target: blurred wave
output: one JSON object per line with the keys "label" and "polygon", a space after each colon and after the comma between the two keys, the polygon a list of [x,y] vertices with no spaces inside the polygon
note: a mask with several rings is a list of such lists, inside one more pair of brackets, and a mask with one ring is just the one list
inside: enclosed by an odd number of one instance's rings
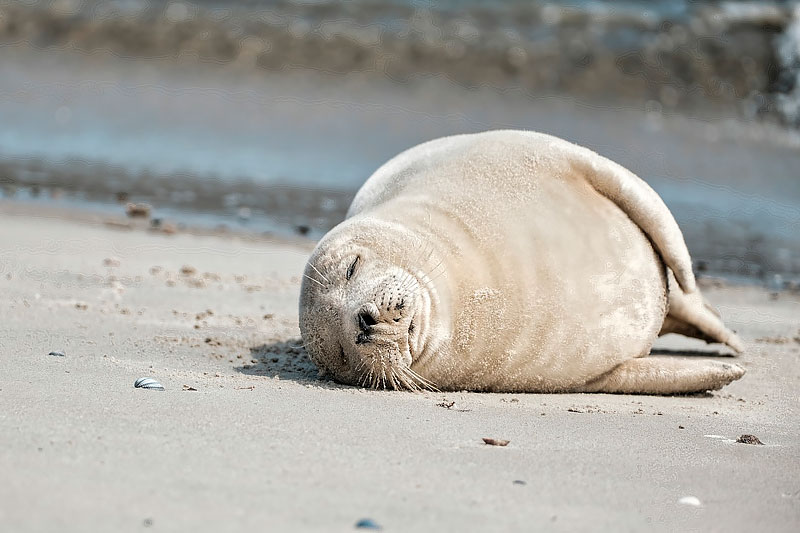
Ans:
{"label": "blurred wave", "polygon": [[795,2],[589,1],[578,2],[361,0],[341,1],[258,0],[233,2],[210,0],[171,2],[160,0],[58,0],[33,2],[1,2],[0,43],[28,43],[39,48],[64,47],[89,52],[104,50],[125,58],[155,58],[193,56],[204,62],[237,62],[254,68],[274,71],[302,68],[340,74],[375,73],[399,82],[427,75],[442,75],[465,86],[520,87],[532,94],[567,94],[619,101],[656,101],[666,109],[702,109],[707,106],[748,118],[765,117],[799,125],[800,11]]}
{"label": "blurred wave", "polygon": [[662,195],[682,227],[700,269],[765,279],[800,274],[800,134],[797,129],[800,92],[800,10],[795,2],[636,2],[318,1],[104,1],[0,2],[0,199],[19,202],[59,202],[120,212],[119,200],[151,202],[156,215],[240,227],[253,231],[295,231],[317,237],[341,220],[356,189],[382,162],[410,146],[439,136],[501,128],[541,130],[589,147],[637,172]]}

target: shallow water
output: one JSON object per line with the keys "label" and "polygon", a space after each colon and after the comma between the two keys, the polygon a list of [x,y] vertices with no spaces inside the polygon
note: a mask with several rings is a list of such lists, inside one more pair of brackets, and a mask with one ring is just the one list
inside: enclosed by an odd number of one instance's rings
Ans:
{"label": "shallow water", "polygon": [[[753,123],[665,115],[657,108],[612,107],[562,98],[533,98],[517,90],[467,89],[435,76],[403,84],[356,76],[338,77],[311,71],[256,72],[233,65],[203,64],[191,56],[180,61],[120,59],[106,53],[87,54],[64,51],[0,48],[0,156],[7,184],[60,188],[80,193],[85,201],[111,201],[113,191],[130,191],[132,200],[146,200],[176,216],[189,210],[213,215],[208,221],[233,220],[243,205],[254,213],[248,227],[261,231],[307,223],[319,235],[342,217],[349,197],[379,165],[397,153],[420,142],[445,135],[503,128],[540,130],[589,147],[635,171],[660,193],[682,226],[694,257],[711,270],[755,276],[800,272],[800,144],[796,134]],[[275,185],[292,189],[276,202]]]}

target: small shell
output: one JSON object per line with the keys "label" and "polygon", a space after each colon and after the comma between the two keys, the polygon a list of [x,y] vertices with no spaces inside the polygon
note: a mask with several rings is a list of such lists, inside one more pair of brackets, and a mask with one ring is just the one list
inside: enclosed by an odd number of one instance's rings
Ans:
{"label": "small shell", "polygon": [[701,501],[697,497],[689,495],[683,497],[678,500],[678,504],[690,506],[695,507],[699,507],[702,505]]}
{"label": "small shell", "polygon": [[510,442],[510,440],[490,438],[482,438],[483,442],[488,445],[495,446],[507,446]]}
{"label": "small shell", "polygon": [[136,380],[134,384],[134,388],[141,388],[153,390],[157,390],[164,391],[164,387],[158,381],[153,378],[145,377]]}
{"label": "small shell", "polygon": [[50,351],[48,355],[54,356],[65,357],[65,352],[61,351]]}

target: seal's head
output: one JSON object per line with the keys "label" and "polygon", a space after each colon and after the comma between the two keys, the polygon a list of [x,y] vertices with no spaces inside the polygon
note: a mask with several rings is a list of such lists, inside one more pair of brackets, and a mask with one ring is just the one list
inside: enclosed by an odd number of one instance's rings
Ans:
{"label": "seal's head", "polygon": [[323,375],[330,375],[339,382],[375,388],[410,389],[435,388],[432,384],[417,374],[411,367],[425,351],[428,339],[425,331],[430,324],[431,292],[427,286],[424,272],[399,264],[391,251],[382,253],[383,247],[365,243],[364,239],[348,239],[339,235],[324,239],[313,253],[305,269],[300,301],[300,328],[306,350]]}

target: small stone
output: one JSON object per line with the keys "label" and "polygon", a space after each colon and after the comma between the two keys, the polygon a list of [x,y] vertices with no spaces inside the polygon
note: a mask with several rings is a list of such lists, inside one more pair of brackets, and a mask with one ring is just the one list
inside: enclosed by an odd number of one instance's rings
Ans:
{"label": "small stone", "polygon": [[485,444],[493,446],[499,446],[503,447],[508,445],[510,442],[510,440],[499,439],[489,438],[482,438]]}
{"label": "small stone", "polygon": [[149,204],[143,203],[138,204],[132,203],[128,203],[126,206],[126,213],[128,217],[133,218],[149,218],[152,208]]}
{"label": "small stone", "polygon": [[735,442],[739,443],[754,445],[764,445],[756,436],[748,434],[743,434]]}
{"label": "small stone", "polygon": [[50,351],[48,355],[61,357],[65,357],[65,355],[66,355],[64,351]]}
{"label": "small stone", "polygon": [[514,480],[513,483],[515,485],[525,485],[527,484],[526,481],[522,480]]}
{"label": "small stone", "polygon": [[354,526],[359,529],[382,530],[383,529],[378,523],[371,519],[367,518],[358,521]]}
{"label": "small stone", "polygon": [[197,270],[193,267],[189,265],[185,265],[181,267],[180,272],[182,275],[189,276],[196,274]]}

